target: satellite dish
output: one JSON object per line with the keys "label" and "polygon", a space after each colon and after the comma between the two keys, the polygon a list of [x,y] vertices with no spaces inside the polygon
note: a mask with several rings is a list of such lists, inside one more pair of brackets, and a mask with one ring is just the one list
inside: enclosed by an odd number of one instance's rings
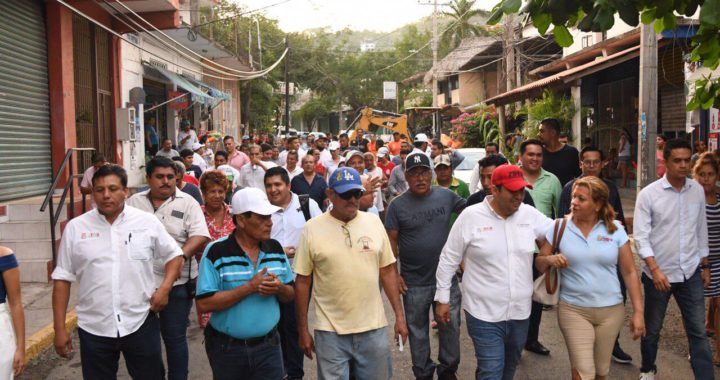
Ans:
{"label": "satellite dish", "polygon": [[146,100],[146,95],[145,90],[141,87],[135,87],[130,90],[129,95],[129,102],[134,105],[144,104]]}

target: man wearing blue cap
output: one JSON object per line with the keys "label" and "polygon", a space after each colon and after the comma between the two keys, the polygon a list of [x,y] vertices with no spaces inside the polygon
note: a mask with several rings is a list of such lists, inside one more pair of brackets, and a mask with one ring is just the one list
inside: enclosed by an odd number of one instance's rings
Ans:
{"label": "man wearing blue cap", "polygon": [[[379,218],[364,212],[358,212],[359,200],[364,191],[359,172],[351,168],[345,167],[338,169],[330,175],[327,195],[333,206],[332,210],[308,221],[302,234],[295,257],[297,322],[301,349],[310,360],[316,352],[319,379],[348,379],[351,366],[356,379],[389,379],[392,375],[390,348],[388,343],[387,324],[378,279],[380,280],[395,314],[394,336],[405,342],[408,334],[404,313],[400,301],[395,260],[387,234]],[[310,333],[307,316],[311,282],[313,286],[313,301],[316,309],[314,338]]]}

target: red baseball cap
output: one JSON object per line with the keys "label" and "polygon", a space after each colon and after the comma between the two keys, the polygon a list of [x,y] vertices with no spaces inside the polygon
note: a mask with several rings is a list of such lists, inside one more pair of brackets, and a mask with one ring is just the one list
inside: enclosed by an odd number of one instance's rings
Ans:
{"label": "red baseball cap", "polygon": [[499,185],[506,188],[511,191],[517,191],[526,187],[532,189],[532,185],[526,182],[522,170],[517,166],[508,164],[504,164],[497,167],[492,174],[491,183],[496,186]]}

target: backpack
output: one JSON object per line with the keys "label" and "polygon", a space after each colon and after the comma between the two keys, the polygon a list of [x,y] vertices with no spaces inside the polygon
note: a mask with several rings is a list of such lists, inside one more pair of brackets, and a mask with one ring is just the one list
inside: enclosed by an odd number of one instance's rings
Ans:
{"label": "backpack", "polygon": [[302,195],[298,195],[299,200],[301,208],[302,211],[305,219],[307,221],[311,219],[309,202],[310,198],[308,194],[304,194]]}

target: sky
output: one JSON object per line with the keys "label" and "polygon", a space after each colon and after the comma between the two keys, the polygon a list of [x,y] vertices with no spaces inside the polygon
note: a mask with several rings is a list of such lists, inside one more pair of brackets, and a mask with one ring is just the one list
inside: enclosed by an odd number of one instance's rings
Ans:
{"label": "sky", "polygon": [[[329,27],[333,32],[348,27],[353,30],[371,30],[379,32],[389,32],[402,26],[416,21],[425,16],[431,15],[433,6],[424,4],[432,4],[432,0],[290,0],[284,3],[270,7],[261,11],[268,17],[278,20],[280,28],[286,32],[295,32],[318,27]],[[239,4],[244,5],[249,10],[257,9],[287,0],[233,0]],[[474,7],[489,10],[500,0],[477,0]],[[438,4],[449,3],[449,0],[438,0]],[[449,6],[439,7],[439,10],[449,10]]]}

